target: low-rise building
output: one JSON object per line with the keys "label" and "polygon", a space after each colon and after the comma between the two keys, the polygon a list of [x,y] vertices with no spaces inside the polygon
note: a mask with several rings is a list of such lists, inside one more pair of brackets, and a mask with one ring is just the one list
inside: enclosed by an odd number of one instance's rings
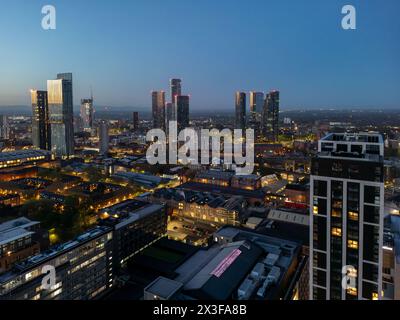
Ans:
{"label": "low-rise building", "polygon": [[231,183],[231,187],[236,188],[248,190],[257,190],[261,188],[261,176],[253,174],[249,175],[236,175],[232,177]]}
{"label": "low-rise building", "polygon": [[167,204],[172,210],[174,215],[196,221],[210,223],[217,225],[231,225],[235,226],[240,225],[244,218],[245,210],[247,204],[244,198],[240,196],[226,197],[220,194],[208,192],[199,192],[176,188],[178,189],[160,189],[155,191],[150,197],[153,201]]}
{"label": "low-rise building", "polygon": [[[98,298],[113,286],[114,276],[112,256],[113,244],[113,238],[112,227],[100,226],[86,232],[73,240],[53,247],[18,264],[10,271],[0,276],[0,300],[86,300]],[[47,288],[45,276],[49,276],[49,270],[54,270],[53,286]]]}
{"label": "low-rise building", "polygon": [[41,150],[37,150],[31,149],[33,150],[22,150],[7,152],[0,152],[0,169],[12,167],[16,167],[25,165],[29,164],[33,164],[33,165],[51,160],[51,154],[49,151]]}
{"label": "low-rise building", "polygon": [[105,225],[113,228],[114,247],[113,254],[116,269],[125,266],[128,260],[145,248],[161,238],[166,236],[167,230],[167,216],[164,205],[154,204],[134,199],[123,202],[103,210],[102,215],[105,218],[100,221],[100,225]]}
{"label": "low-rise building", "polygon": [[301,253],[301,247],[298,243],[266,236],[232,227],[225,227],[214,233],[214,244],[207,249],[199,250],[189,258],[175,270],[175,277],[168,278],[160,277],[148,285],[144,290],[144,298],[150,300],[177,300],[184,299],[207,300],[275,300],[308,299],[307,266],[308,258]]}
{"label": "low-rise building", "polygon": [[214,170],[210,170],[208,171],[204,171],[197,174],[193,180],[195,182],[220,186],[224,186],[226,187],[231,185],[231,179],[233,178],[234,174],[233,172],[225,171]]}
{"label": "low-rise building", "polygon": [[12,220],[0,224],[0,274],[9,270],[17,263],[40,252],[41,250],[46,249],[49,243],[48,237],[48,233],[44,231],[40,228],[40,222],[34,221],[33,221],[23,217]]}
{"label": "low-rise building", "polygon": [[20,204],[20,196],[17,194],[8,194],[4,195],[0,195],[0,205],[15,207],[13,206],[19,206]]}

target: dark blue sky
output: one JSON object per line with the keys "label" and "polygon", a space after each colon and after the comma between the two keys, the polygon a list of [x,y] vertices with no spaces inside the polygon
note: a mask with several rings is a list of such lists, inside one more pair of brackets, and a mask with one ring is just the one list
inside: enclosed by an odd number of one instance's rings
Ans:
{"label": "dark blue sky", "polygon": [[[73,72],[75,103],[88,94],[92,85],[97,105],[126,106],[146,108],[150,106],[150,91],[154,89],[168,90],[169,77],[183,77],[183,91],[192,95],[191,109],[233,109],[235,91],[280,89],[282,108],[311,107],[399,107],[400,98],[400,0],[394,0],[141,0],[57,0],[38,1],[34,0],[0,0],[0,105],[29,105],[29,88],[45,89],[47,79],[53,79],[58,72]],[[41,7],[51,3],[57,8],[57,31],[45,31],[41,29]],[[357,31],[346,31],[341,28],[341,7],[346,4],[353,4],[357,10]]]}

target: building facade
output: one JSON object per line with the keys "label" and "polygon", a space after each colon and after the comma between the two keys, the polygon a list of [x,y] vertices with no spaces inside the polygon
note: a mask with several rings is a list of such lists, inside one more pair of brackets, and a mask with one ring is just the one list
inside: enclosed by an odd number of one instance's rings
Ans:
{"label": "building facade", "polygon": [[[384,147],[381,135],[377,134],[361,134],[330,134],[319,141],[318,154],[312,161],[310,184],[310,256],[312,260],[310,271],[310,298],[316,300],[382,299],[382,268],[383,218],[384,203],[383,160]],[[341,284],[345,276],[347,281],[345,285]]]}
{"label": "building facade", "polygon": [[91,99],[82,99],[81,102],[80,114],[84,131],[90,132],[92,130],[93,126],[94,117],[93,98],[89,98]]}
{"label": "building facade", "polygon": [[57,74],[57,80],[47,80],[49,118],[51,130],[51,149],[56,156],[66,158],[71,157],[74,153],[74,137],[73,114],[73,100],[72,77],[71,73]]}
{"label": "building facade", "polygon": [[163,91],[153,91],[152,94],[152,113],[153,125],[153,129],[160,129],[165,130],[165,92]]}
{"label": "building facade", "polygon": [[182,94],[181,85],[182,80],[180,79],[170,79],[171,101],[172,104],[174,105],[176,101],[176,97],[181,95]]}
{"label": "building facade", "polygon": [[100,154],[107,154],[109,150],[109,134],[108,129],[109,131],[108,122],[104,120],[101,120],[99,124],[99,150]]}
{"label": "building facade", "polygon": [[[113,286],[114,278],[112,255],[112,228],[100,226],[90,230],[71,241],[54,247],[45,252],[30,258],[15,266],[13,270],[0,276],[0,300],[86,300],[95,299],[99,297]],[[47,283],[45,277],[49,269],[54,269],[55,281],[50,287],[45,285]]]}
{"label": "building facade", "polygon": [[279,129],[279,119],[280,97],[280,92],[275,90],[266,95],[262,118],[262,124],[263,132],[267,139],[274,142],[278,141]]}
{"label": "building facade", "polygon": [[133,130],[135,130],[135,131],[139,129],[139,113],[137,112],[133,112]]}
{"label": "building facade", "polygon": [[9,270],[17,263],[40,252],[40,250],[46,249],[48,245],[48,233],[41,230],[39,222],[30,220],[26,218],[23,217],[5,222],[0,225],[0,274]]}
{"label": "building facade", "polygon": [[115,265],[115,271],[125,266],[129,259],[148,246],[166,235],[167,231],[167,215],[164,205],[154,204],[134,199],[126,201],[105,209],[103,212],[107,218],[101,221],[100,224],[113,227],[114,248],[113,252]]}
{"label": "building facade", "polygon": [[3,139],[9,139],[10,137],[10,129],[8,121],[8,117],[5,115],[0,115],[0,138]]}
{"label": "building facade", "polygon": [[237,92],[235,98],[235,129],[240,129],[245,130],[246,128],[246,93],[242,92]]}
{"label": "building facade", "polygon": [[176,96],[176,105],[177,115],[176,113],[178,132],[179,132],[189,127],[189,109],[190,97],[186,95],[178,95],[180,96]]}
{"label": "building facade", "polygon": [[45,150],[51,150],[51,130],[50,126],[49,117],[48,102],[47,91],[43,91],[31,90],[32,114],[32,139],[33,145],[37,148]]}

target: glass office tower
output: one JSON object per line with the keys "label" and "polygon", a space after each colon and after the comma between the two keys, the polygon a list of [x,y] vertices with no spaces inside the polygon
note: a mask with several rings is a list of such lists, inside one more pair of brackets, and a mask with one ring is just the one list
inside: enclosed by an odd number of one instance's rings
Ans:
{"label": "glass office tower", "polygon": [[71,157],[74,153],[74,138],[73,115],[73,103],[72,80],[72,73],[57,74],[57,80],[47,80],[49,118],[51,130],[51,149],[54,154],[59,157],[66,158]]}
{"label": "glass office tower", "polygon": [[47,91],[31,90],[32,116],[32,141],[34,146],[40,149],[46,150],[50,150],[51,146],[51,134],[49,118],[48,105]]}

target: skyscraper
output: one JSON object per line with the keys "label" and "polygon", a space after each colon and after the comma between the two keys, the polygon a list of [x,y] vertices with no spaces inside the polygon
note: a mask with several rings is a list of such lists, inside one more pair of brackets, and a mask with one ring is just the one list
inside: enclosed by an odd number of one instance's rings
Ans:
{"label": "skyscraper", "polygon": [[176,114],[176,103],[166,103],[166,114],[165,112],[166,118],[166,130],[167,136],[169,133],[169,125],[170,121],[177,121]]}
{"label": "skyscraper", "polygon": [[165,130],[165,92],[163,91],[153,91],[152,94],[152,106],[153,128],[155,129],[160,129]]}
{"label": "skyscraper", "polygon": [[133,130],[135,130],[135,131],[139,129],[139,113],[137,112],[133,112]]}
{"label": "skyscraper", "polygon": [[260,133],[261,122],[263,108],[264,106],[264,93],[262,92],[257,92],[251,91],[250,94],[250,113],[249,126],[256,132],[258,137]]}
{"label": "skyscraper", "polygon": [[278,140],[279,130],[279,115],[280,95],[280,91],[275,90],[266,95],[262,116],[262,127],[264,135],[266,136],[268,140],[276,142]]}
{"label": "skyscraper", "polygon": [[177,115],[176,113],[177,120],[177,124],[178,132],[185,129],[189,127],[189,112],[190,96],[186,95],[180,95],[176,97],[176,105]]}
{"label": "skyscraper", "polygon": [[246,93],[242,92],[237,92],[235,98],[235,129],[240,129],[245,130],[246,128]]}
{"label": "skyscraper", "polygon": [[181,79],[170,79],[171,100],[171,102],[174,106],[176,102],[176,96],[180,96],[181,94]]}
{"label": "skyscraper", "polygon": [[9,139],[10,137],[10,130],[8,121],[8,117],[5,115],[0,115],[0,138],[3,139]]}
{"label": "skyscraper", "polygon": [[49,120],[48,103],[47,91],[43,91],[31,90],[32,116],[32,141],[34,146],[40,149],[47,150],[51,150],[51,132]]}
{"label": "skyscraper", "polygon": [[109,149],[109,134],[108,129],[109,131],[108,122],[104,120],[101,120],[99,124],[99,148],[100,154],[104,155],[108,153]]}
{"label": "skyscraper", "polygon": [[382,298],[382,261],[384,194],[383,162],[384,150],[383,140],[381,134],[352,134],[342,133],[340,134],[330,134],[319,141],[317,156],[312,159],[312,165],[310,181],[310,248],[310,298],[316,300],[334,299],[332,300],[377,299]]}
{"label": "skyscraper", "polygon": [[83,126],[84,131],[88,131],[89,132],[92,130],[93,126],[94,115],[93,102],[93,98],[89,98],[91,99],[82,99],[81,102],[80,115],[82,120]]}
{"label": "skyscraper", "polygon": [[73,115],[73,103],[72,80],[72,73],[57,74],[57,80],[48,80],[47,82],[49,118],[51,129],[51,150],[59,157],[71,157],[74,153],[74,138]]}
{"label": "skyscraper", "polygon": [[250,112],[255,113],[261,114],[263,110],[264,104],[264,93],[262,92],[257,92],[251,91],[250,94]]}

